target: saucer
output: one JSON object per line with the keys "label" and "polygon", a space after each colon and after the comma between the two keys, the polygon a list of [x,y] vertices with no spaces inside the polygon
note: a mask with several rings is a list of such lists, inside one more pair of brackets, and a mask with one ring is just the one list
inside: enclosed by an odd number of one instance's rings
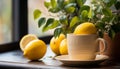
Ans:
{"label": "saucer", "polygon": [[89,60],[85,61],[79,60],[73,60],[69,59],[69,56],[67,55],[62,55],[60,56],[56,56],[55,59],[60,61],[64,64],[63,65],[75,66],[82,65],[92,65],[99,64],[103,62],[109,58],[107,55],[97,55],[95,59],[96,60]]}

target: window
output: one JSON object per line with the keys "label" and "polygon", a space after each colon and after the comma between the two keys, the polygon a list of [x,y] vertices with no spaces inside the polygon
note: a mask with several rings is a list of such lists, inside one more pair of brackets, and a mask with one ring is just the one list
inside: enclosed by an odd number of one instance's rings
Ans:
{"label": "window", "polygon": [[[0,52],[8,51],[10,50],[19,49],[19,40],[25,35],[29,33],[31,34],[35,34],[38,35],[38,38],[39,36],[41,40],[46,41],[44,42],[48,44],[52,36],[47,36],[50,35],[51,35],[52,32],[51,31],[44,33],[43,34],[37,26],[37,21],[36,23],[33,19],[33,12],[31,12],[35,10],[34,9],[38,8],[36,7],[30,7],[28,6],[33,2],[34,5],[32,6],[36,5],[36,2],[37,1],[37,2],[40,1],[41,4],[41,1],[44,1],[42,0],[4,0],[0,0]],[[30,12],[29,10],[31,9],[32,11]],[[29,12],[29,17],[28,15]],[[46,37],[41,37],[44,36]],[[29,3],[30,1],[30,4]]]}
{"label": "window", "polygon": [[[47,9],[44,7],[44,0],[28,0],[28,33],[33,34],[35,34],[40,37],[42,36],[46,36],[54,34],[53,33],[53,31],[51,30],[47,32],[45,32],[45,33],[41,31],[41,28],[38,28],[37,20],[35,21],[33,17],[33,13],[35,9],[40,9],[42,12],[42,16],[47,17],[49,16],[47,15],[48,13]],[[47,1],[48,1],[49,0],[47,0]]]}
{"label": "window", "polygon": [[12,42],[12,0],[0,0],[0,44],[2,44]]}

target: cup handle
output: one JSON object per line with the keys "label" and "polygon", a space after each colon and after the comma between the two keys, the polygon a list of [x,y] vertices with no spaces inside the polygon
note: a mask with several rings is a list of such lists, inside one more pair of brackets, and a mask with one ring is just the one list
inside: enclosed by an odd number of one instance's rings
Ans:
{"label": "cup handle", "polygon": [[[106,51],[107,47],[107,42],[102,38],[98,38],[97,41],[98,42],[100,42],[101,41],[103,45],[100,45],[100,43],[99,43],[99,47],[100,51],[99,50],[98,54],[104,53]],[[102,46],[103,46],[101,50],[100,46]]]}

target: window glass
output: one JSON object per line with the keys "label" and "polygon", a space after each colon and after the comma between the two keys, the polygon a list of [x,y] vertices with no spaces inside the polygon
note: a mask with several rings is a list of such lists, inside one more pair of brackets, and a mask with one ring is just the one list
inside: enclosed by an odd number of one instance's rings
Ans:
{"label": "window glass", "polygon": [[[28,32],[31,34],[35,34],[40,37],[42,36],[46,36],[51,35],[53,34],[53,30],[48,31],[46,32],[42,32],[41,28],[38,28],[38,23],[37,22],[39,21],[35,20],[34,21],[33,14],[34,10],[36,9],[40,9],[42,11],[42,15],[40,16],[49,17],[48,15],[50,14],[48,12],[44,5],[44,0],[28,0]],[[47,0],[45,1],[50,1],[48,0]]]}
{"label": "window glass", "polygon": [[12,41],[12,26],[11,28],[12,24],[11,25],[12,21],[11,23],[12,20],[12,13],[11,12],[12,6],[11,2],[12,4],[12,0],[0,0],[0,44],[7,43]]}

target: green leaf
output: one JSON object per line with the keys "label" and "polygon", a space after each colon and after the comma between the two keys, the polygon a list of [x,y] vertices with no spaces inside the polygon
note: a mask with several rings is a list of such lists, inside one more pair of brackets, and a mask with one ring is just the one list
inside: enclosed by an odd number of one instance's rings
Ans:
{"label": "green leaf", "polygon": [[54,22],[54,19],[53,18],[49,18],[46,23],[42,30],[44,32],[49,30],[51,28],[47,27]]}
{"label": "green leaf", "polygon": [[40,27],[45,23],[46,19],[47,18],[43,17],[39,19],[38,23],[38,27]]}
{"label": "green leaf", "polygon": [[93,16],[93,12],[91,8],[90,9],[88,13],[88,18],[92,18]]}
{"label": "green leaf", "polygon": [[68,4],[64,7],[66,12],[69,13],[73,13],[75,10],[76,3],[70,3]]}
{"label": "green leaf", "polygon": [[75,11],[75,7],[68,7],[65,9],[67,13],[73,13]]}
{"label": "green leaf", "polygon": [[34,18],[34,20],[40,17],[41,13],[42,12],[38,9],[37,9],[33,12]]}
{"label": "green leaf", "polygon": [[108,8],[103,8],[102,11],[105,16],[112,16],[112,11]]}
{"label": "green leaf", "polygon": [[57,5],[57,7],[61,9],[63,9],[64,5],[64,0],[57,0],[58,7]]}
{"label": "green leaf", "polygon": [[78,5],[79,5],[79,7],[83,6],[83,4],[87,1],[85,0],[76,0]]}
{"label": "green leaf", "polygon": [[59,18],[61,19],[59,19],[61,24],[68,25],[68,20],[66,16],[67,15],[64,15]]}
{"label": "green leaf", "polygon": [[76,3],[69,3],[64,7],[66,8],[71,7],[75,7],[76,5]]}
{"label": "green leaf", "polygon": [[89,18],[88,17],[88,11],[87,10],[83,10],[81,14],[82,18],[83,19]]}
{"label": "green leaf", "polygon": [[61,34],[62,32],[62,28],[56,28],[54,32],[54,36],[55,38]]}
{"label": "green leaf", "polygon": [[74,16],[71,21],[70,23],[70,27],[72,27],[77,23],[80,21],[79,18],[80,17]]}
{"label": "green leaf", "polygon": [[68,1],[64,1],[64,5],[65,7],[68,3],[69,5],[69,1],[67,0]]}
{"label": "green leaf", "polygon": [[56,8],[57,6],[56,0],[51,0],[51,4],[52,8]]}
{"label": "green leaf", "polygon": [[48,26],[50,29],[57,28],[55,27],[59,26],[59,21],[58,20],[54,20],[54,22],[49,26]]}
{"label": "green leaf", "polygon": [[51,4],[49,3],[51,2],[48,2],[44,1],[44,6],[47,8],[49,8]]}
{"label": "green leaf", "polygon": [[79,11],[79,15],[81,15],[81,14],[85,9],[88,13],[90,9],[90,7],[89,6],[85,5],[81,7]]}

